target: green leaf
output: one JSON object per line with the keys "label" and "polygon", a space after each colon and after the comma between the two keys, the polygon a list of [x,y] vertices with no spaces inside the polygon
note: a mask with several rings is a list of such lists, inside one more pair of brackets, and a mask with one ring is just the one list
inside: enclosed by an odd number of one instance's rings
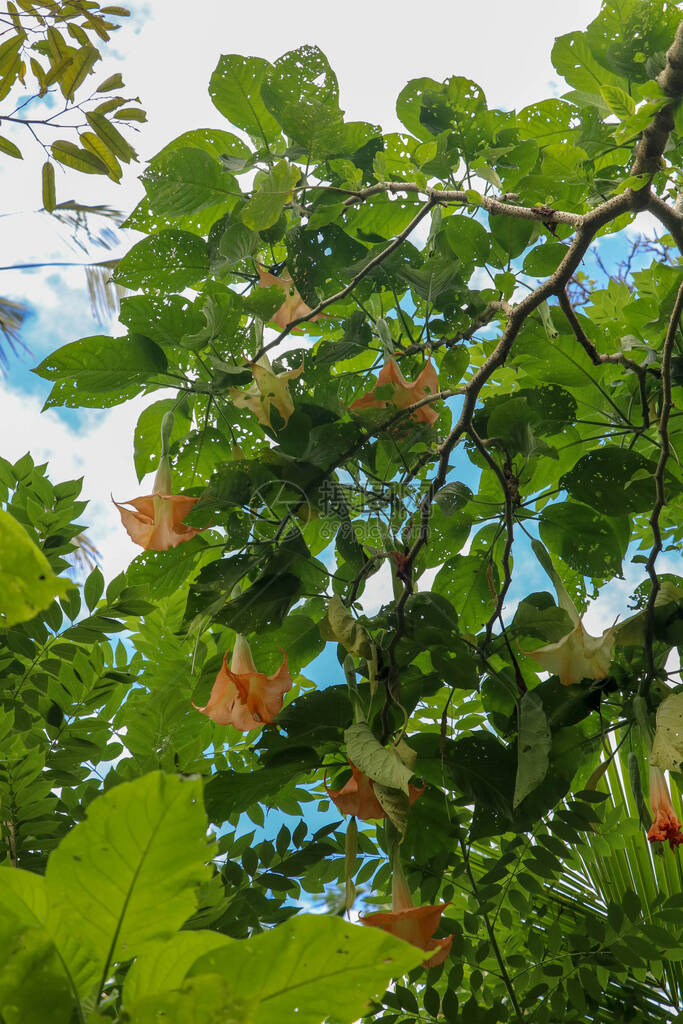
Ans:
{"label": "green leaf", "polygon": [[191,979],[216,974],[227,980],[230,995],[235,1002],[249,1007],[246,1018],[252,1024],[280,1024],[284,1021],[296,1020],[300,1024],[318,1024],[329,1017],[339,1024],[351,1024],[365,1012],[369,1000],[380,995],[392,979],[419,965],[424,957],[424,952],[381,930],[348,923],[337,917],[310,915],[299,916],[265,933],[214,951],[200,958],[190,971]]}
{"label": "green leaf", "polygon": [[115,181],[120,181],[123,173],[120,164],[112,152],[101,139],[94,132],[82,132],[80,138],[85,148],[96,155],[106,166],[110,177]]}
{"label": "green leaf", "polygon": [[98,156],[86,149],[79,147],[67,140],[58,140],[51,145],[51,151],[54,159],[66,166],[84,173],[107,174],[109,169]]}
{"label": "green leaf", "polygon": [[579,501],[591,506],[606,516],[619,516],[626,512],[645,512],[651,508],[655,500],[655,486],[653,476],[657,464],[631,449],[608,444],[581,457],[571,470],[560,479],[560,485]]}
{"label": "green leaf", "polygon": [[132,296],[123,299],[121,303],[120,321],[128,327],[131,333],[141,334],[163,346],[167,345],[176,346],[181,345],[185,336],[199,333],[206,325],[205,317],[200,307],[180,295],[168,294],[161,296],[152,294]]}
{"label": "green leaf", "polygon": [[266,107],[261,95],[261,85],[271,65],[265,59],[232,54],[221,57],[210,79],[209,94],[215,106],[234,125],[267,144],[280,134],[277,122]]}
{"label": "green leaf", "polygon": [[613,114],[623,121],[635,113],[636,107],[635,100],[629,94],[619,87],[611,85],[605,85],[600,87],[600,92]]}
{"label": "green leaf", "polygon": [[164,995],[169,991],[180,987],[190,969],[200,957],[209,952],[229,945],[232,940],[218,932],[198,930],[196,931],[182,931],[167,941],[152,945],[136,960],[126,976],[124,987],[123,998],[126,1007],[134,1009],[136,1003],[145,998]]}
{"label": "green leaf", "polygon": [[605,85],[623,85],[623,79],[607,70],[597,62],[591,50],[586,33],[576,31],[557,37],[552,49],[551,60],[558,73],[575,89],[585,93],[595,93],[602,90]]}
{"label": "green leaf", "polygon": [[337,79],[325,56],[317,46],[305,45],[287,53],[276,61],[265,77],[261,92],[264,101],[285,133],[305,150],[309,158],[318,159],[329,152],[343,149],[344,127],[339,104],[339,92]]}
{"label": "green leaf", "polygon": [[219,161],[204,149],[182,147],[172,149],[153,159],[142,178],[152,209],[162,215],[181,216],[215,206],[218,217],[221,210],[228,210],[236,201],[239,191],[235,178],[222,169]]}
{"label": "green leaf", "polygon": [[136,158],[137,154],[133,148],[125,139],[115,126],[101,113],[91,112],[85,114],[88,122],[95,133],[109,150],[120,160],[127,163]]}
{"label": "green leaf", "polygon": [[43,164],[42,173],[42,194],[43,206],[48,212],[52,212],[56,205],[56,194],[54,165],[51,161],[47,161]]}
{"label": "green leaf", "polygon": [[116,73],[103,80],[95,91],[98,93],[104,93],[124,88],[124,82],[120,73]]}
{"label": "green leaf", "polygon": [[285,204],[291,200],[293,188],[300,176],[300,170],[283,159],[277,164],[264,176],[257,180],[259,184],[258,189],[242,211],[242,217],[246,226],[255,231],[262,231],[275,224],[279,217]]}
{"label": "green leaf", "polygon": [[469,354],[465,345],[457,345],[448,349],[441,361],[439,368],[439,386],[441,390],[450,389],[457,387],[469,365]]}
{"label": "green leaf", "polygon": [[409,782],[413,772],[401,760],[395,749],[383,747],[376,738],[367,723],[359,722],[346,729],[344,735],[349,759],[359,770],[375,781],[386,787],[403,791],[407,796],[409,793]]}
{"label": "green leaf", "polygon": [[155,373],[162,373],[166,370],[167,362],[162,350],[153,342],[141,335],[134,335],[127,338],[96,336],[69,343],[47,357],[33,371],[42,378],[63,384],[62,388],[52,388],[56,400],[49,404],[78,404],[86,406],[99,406],[105,394],[116,393],[118,402],[139,391],[140,385]]}
{"label": "green leaf", "polygon": [[510,257],[515,258],[521,255],[531,241],[532,234],[536,226],[532,220],[517,219],[504,215],[490,215],[490,229],[493,237]]}
{"label": "green leaf", "polygon": [[65,64],[58,78],[59,87],[66,99],[73,100],[77,89],[91,72],[95,64],[101,57],[97,48],[89,43],[85,44],[77,48],[68,48],[71,60]]}
{"label": "green leaf", "polygon": [[290,783],[319,766],[320,762],[315,752],[309,748],[293,747],[265,767],[247,772],[237,772],[225,770],[216,772],[207,783],[205,789],[205,803],[210,820],[219,824],[225,821],[233,814],[245,811],[259,803],[277,803],[277,795]]}
{"label": "green leaf", "polygon": [[0,137],[0,152],[5,153],[5,154],[18,159],[23,159],[22,153],[16,144],[9,140],[1,136]]}
{"label": "green leaf", "polygon": [[457,555],[447,561],[437,575],[434,582],[434,590],[448,599],[456,610],[461,627],[468,632],[476,632],[488,619],[495,609],[495,602],[489,583],[489,574],[494,585],[497,579],[495,567],[491,568],[487,559],[477,555]]}
{"label": "green leaf", "polygon": [[538,278],[542,278],[551,275],[557,268],[561,261],[566,255],[568,250],[566,246],[558,242],[546,241],[544,244],[537,246],[528,253],[524,260],[523,269],[525,273]]}
{"label": "green leaf", "polygon": [[83,594],[88,609],[91,613],[97,605],[101,597],[104,590],[104,578],[100,569],[96,566],[91,572],[84,583]]}
{"label": "green leaf", "polygon": [[162,399],[147,407],[140,415],[135,428],[134,441],[134,462],[138,481],[156,468],[161,451],[160,433],[162,420],[167,413],[174,412],[174,420],[169,442],[171,446],[186,437],[190,430],[191,424],[190,419],[177,408],[176,399]]}
{"label": "green leaf", "polygon": [[114,273],[115,282],[132,289],[180,291],[193,285],[206,276],[209,269],[209,262],[207,246],[204,240],[189,232],[176,229],[165,229],[136,243],[119,263]]}
{"label": "green leaf", "polygon": [[62,957],[77,980],[80,992],[89,993],[94,983],[103,983],[116,962],[130,960],[144,950],[149,943],[170,937],[196,909],[195,888],[211,876],[208,863],[214,852],[206,839],[206,820],[202,804],[202,788],[200,779],[188,780],[156,772],[117,786],[90,804],[87,820],[76,826],[50,856],[46,875],[49,903],[48,923]]}
{"label": "green leaf", "polygon": [[548,770],[551,745],[551,734],[542,702],[535,693],[528,691],[523,696],[518,707],[519,724],[518,735],[518,761],[513,803],[513,808],[517,807],[527,795],[543,782]]}
{"label": "green leaf", "polygon": [[31,619],[40,611],[48,607],[56,597],[64,596],[73,585],[71,581],[56,576],[42,551],[36,546],[22,525],[8,512],[0,508],[0,626],[5,627]]}
{"label": "green leaf", "polygon": [[570,566],[584,575],[596,578],[603,578],[621,575],[622,563],[628,545],[630,526],[628,518],[614,516],[607,519],[590,507],[571,501],[567,501],[546,507],[541,514],[540,525],[541,538],[550,550],[558,554]]}
{"label": "green leaf", "polygon": [[12,867],[5,866],[0,869],[0,1007],[4,1024],[44,1024],[49,1020],[51,1024],[70,1024],[74,1007],[74,991],[50,936],[44,926],[47,907],[44,877]]}

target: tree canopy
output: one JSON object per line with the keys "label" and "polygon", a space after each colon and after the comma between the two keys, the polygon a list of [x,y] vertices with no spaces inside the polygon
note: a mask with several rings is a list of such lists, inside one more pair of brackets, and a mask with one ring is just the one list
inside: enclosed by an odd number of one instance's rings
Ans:
{"label": "tree canopy", "polygon": [[[77,586],[68,562],[84,529],[79,480],[53,484],[44,465],[0,459],[0,905],[0,1018],[1,1024],[194,1022],[378,1022],[605,1022],[683,1020],[683,875],[680,868],[683,710],[675,661],[683,641],[682,510],[683,243],[683,20],[667,0],[606,0],[592,25],[556,39],[551,61],[569,90],[518,111],[490,108],[479,85],[462,77],[410,80],[396,100],[401,133],[343,117],[335,73],[317,46],[305,45],[275,60],[223,55],[209,79],[209,95],[226,126],[194,129],[169,142],[141,174],[145,195],[125,223],[144,235],[115,266],[124,334],[75,339],[47,356],[34,371],[52,384],[46,407],[107,409],[142,393],[151,395],[130,442],[143,494],[115,496],[123,528],[143,551],[108,586],[98,566]],[[635,581],[630,608],[593,635],[586,613],[606,605],[605,586],[626,574]],[[80,146],[107,164],[119,158],[106,112],[79,131]],[[88,23],[118,9],[73,3]],[[31,17],[43,5],[17,3]]]}

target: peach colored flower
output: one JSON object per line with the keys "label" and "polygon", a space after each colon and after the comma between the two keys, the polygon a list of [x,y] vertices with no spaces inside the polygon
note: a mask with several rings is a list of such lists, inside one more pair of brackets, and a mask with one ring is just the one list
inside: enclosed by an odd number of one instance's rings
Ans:
{"label": "peach colored flower", "polygon": [[359,916],[362,924],[380,928],[413,945],[426,951],[437,950],[434,955],[423,961],[423,967],[432,967],[441,964],[449,954],[453,939],[452,934],[442,939],[436,939],[432,937],[438,926],[443,912],[448,903],[441,905],[427,905],[415,907],[408,887],[400,867],[396,868],[396,858],[392,884],[392,911],[375,913]]}
{"label": "peach colored flower", "polygon": [[[133,541],[147,550],[164,551],[196,536],[200,529],[188,526],[182,522],[199,498],[171,494],[171,472],[167,449],[167,435],[172,426],[172,416],[166,434],[162,431],[162,453],[153,486],[153,494],[120,503],[113,501],[119,511],[124,527]],[[168,413],[164,420],[165,425],[169,417]],[[133,507],[127,510],[126,505]]]}
{"label": "peach colored flower", "polygon": [[650,764],[649,771],[650,793],[650,803],[654,821],[648,833],[648,841],[653,842],[663,842],[668,840],[671,850],[683,842],[683,835],[681,831],[681,825],[674,810],[665,776],[662,770]]}
{"label": "peach colored flower", "polygon": [[[413,383],[406,381],[394,359],[390,357],[385,363],[378,376],[375,388],[353,402],[350,407],[353,411],[371,408],[385,409],[389,404],[403,409],[430,395],[438,393],[438,376],[430,360]],[[430,424],[434,424],[440,415],[429,403],[411,413],[411,418]],[[378,387],[391,387],[392,391],[388,399],[375,398],[375,392]]]}
{"label": "peach colored flower", "polygon": [[[276,276],[266,271],[262,265],[257,263],[260,288],[277,287],[285,293],[286,297],[285,301],[270,319],[284,330],[289,323],[311,312],[311,308],[304,302],[296,288],[288,272],[284,270],[280,276]],[[319,314],[310,318],[310,322],[316,322],[323,314]]]}
{"label": "peach colored flower", "polygon": [[237,633],[230,669],[227,662],[227,653],[224,657],[223,663],[214,683],[207,706],[196,709],[209,717],[219,725],[232,725],[240,731],[250,731],[273,721],[282,708],[283,696],[292,686],[286,655],[282,664],[276,672],[269,676],[256,670],[248,641]]}
{"label": "peach colored flower", "polygon": [[271,407],[276,407],[286,426],[294,410],[294,404],[289,391],[289,380],[297,377],[303,372],[304,366],[303,360],[299,368],[279,373],[273,371],[268,357],[264,354],[258,361],[251,363],[251,371],[255,382],[244,392],[238,388],[230,388],[229,392],[235,407],[250,409],[262,425],[271,427]]}
{"label": "peach colored flower", "polygon": [[[352,776],[340,790],[332,790],[325,786],[329,796],[340,811],[344,814],[356,816],[362,820],[370,820],[386,818],[387,814],[375,794],[373,782],[369,777],[360,771],[349,760]],[[409,789],[409,796],[411,805],[425,791],[423,786],[420,790],[410,784]]]}
{"label": "peach colored flower", "polygon": [[[122,503],[114,502],[119,511],[123,525],[132,540],[146,550],[165,551],[195,537],[200,529],[188,526],[182,522],[199,498],[174,495],[156,493],[132,499]],[[132,509],[124,508],[128,504]]]}

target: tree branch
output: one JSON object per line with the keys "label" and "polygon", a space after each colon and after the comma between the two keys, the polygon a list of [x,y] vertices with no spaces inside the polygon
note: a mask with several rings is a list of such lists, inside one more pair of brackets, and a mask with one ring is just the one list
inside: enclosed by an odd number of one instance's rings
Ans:
{"label": "tree branch", "polygon": [[259,348],[252,361],[256,361],[269,350],[276,346],[299,324],[309,321],[320,314],[328,307],[346,297],[369,272],[380,264],[397,248],[402,244],[420,222],[431,210],[438,201],[430,198],[402,232],[395,237],[383,250],[370,260],[352,279],[349,284],[333,295],[323,300],[313,309],[308,313],[291,321],[275,339]]}
{"label": "tree branch", "polygon": [[671,368],[675,337],[683,311],[683,282],[678,290],[668,327],[662,351],[661,390],[662,399],[659,422],[660,452],[654,476],[656,492],[656,499],[650,519],[650,525],[653,536],[653,545],[646,564],[646,568],[652,584],[646,611],[646,650],[648,665],[648,670],[642,681],[640,688],[640,694],[646,697],[655,675],[654,652],[654,616],[656,600],[660,589],[660,585],[655,566],[657,558],[663,547],[660,523],[660,517],[666,503],[666,497],[664,477],[669,456],[669,419],[672,407],[672,383]]}
{"label": "tree branch", "polygon": [[[461,190],[443,190],[435,189],[412,182],[393,181],[380,183],[350,194],[344,205],[349,206],[383,192],[395,194],[403,192],[424,195],[435,202],[445,204],[474,205],[470,194]],[[507,216],[550,224],[566,224],[577,228],[581,226],[585,216],[579,214],[556,210],[543,206],[530,208],[509,203],[500,198],[494,198],[480,194],[477,203],[492,214]]]}
{"label": "tree branch", "polygon": [[657,112],[652,121],[644,131],[638,144],[633,165],[630,172],[632,176],[647,174],[651,177],[660,169],[661,159],[670,134],[674,127],[674,108],[683,95],[683,20],[678,26],[675,38],[666,54],[666,65],[657,78],[657,82],[665,93],[672,99]]}

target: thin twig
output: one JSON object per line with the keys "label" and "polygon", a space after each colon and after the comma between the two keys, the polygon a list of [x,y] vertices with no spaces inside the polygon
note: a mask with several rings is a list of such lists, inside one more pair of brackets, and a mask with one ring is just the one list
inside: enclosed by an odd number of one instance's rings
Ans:
{"label": "thin twig", "polygon": [[516,995],[512,981],[508,973],[506,965],[497,941],[494,930],[484,904],[478,894],[478,888],[471,867],[469,859],[469,853],[461,834],[459,834],[459,842],[466,870],[474,896],[478,903],[480,912],[483,918],[490,942],[499,966],[500,972],[518,1020],[523,1020],[521,1008]]}
{"label": "thin twig", "polygon": [[333,295],[323,300],[314,308],[307,313],[291,321],[275,339],[259,348],[251,362],[255,362],[271,349],[276,346],[297,326],[312,319],[317,316],[330,306],[346,297],[375,267],[379,265],[396,249],[400,246],[439,200],[429,199],[403,231],[398,234],[383,250],[367,262],[363,268],[353,277],[349,284]]}

